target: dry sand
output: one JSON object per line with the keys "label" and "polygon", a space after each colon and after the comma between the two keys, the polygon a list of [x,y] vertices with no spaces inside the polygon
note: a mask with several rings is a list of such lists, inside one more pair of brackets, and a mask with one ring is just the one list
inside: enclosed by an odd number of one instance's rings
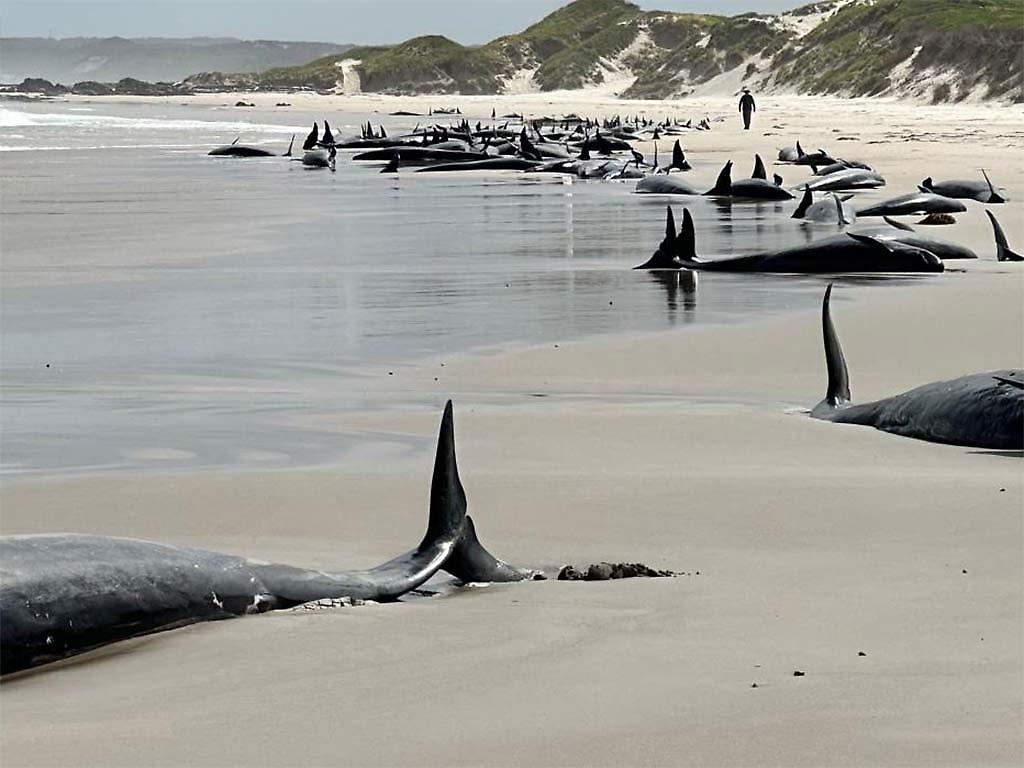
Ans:
{"label": "dry sand", "polygon": [[[553,569],[564,563],[630,559],[687,572],[675,579],[593,583],[540,582],[467,589],[446,597],[305,614],[281,613],[172,631],[4,683],[0,692],[0,764],[18,765],[683,765],[706,766],[1020,765],[1024,756],[1024,477],[1020,457],[931,444],[813,420],[799,411],[820,399],[825,381],[816,312],[794,312],[766,320],[472,354],[447,359],[441,383],[436,359],[411,364],[380,378],[385,411],[323,418],[340,431],[430,435],[446,396],[454,396],[461,470],[482,539],[494,552],[518,564]],[[357,453],[343,467],[313,471],[112,475],[6,482],[0,490],[4,533],[73,530],[152,538],[312,566],[372,564],[416,542],[424,524],[431,456]],[[847,352],[855,400],[867,400],[942,377],[1024,363],[1024,270],[996,264],[982,206],[971,204],[961,223],[936,234],[969,243],[987,260],[934,280],[885,288],[849,283],[836,288],[833,312]],[[1017,201],[1024,200],[1020,108],[908,106],[894,103],[765,97],[749,134],[731,120],[687,139],[687,150],[737,158],[807,137],[806,146],[835,147],[832,136],[858,135],[855,155],[879,166],[895,195],[925,176],[964,177],[984,163]],[[1024,246],[1020,201],[997,209],[1017,250]],[[437,410],[408,407],[409,393],[437,392]],[[440,100],[377,100],[387,111]],[[528,109],[518,97],[498,107]],[[837,110],[842,133],[831,134]]]}

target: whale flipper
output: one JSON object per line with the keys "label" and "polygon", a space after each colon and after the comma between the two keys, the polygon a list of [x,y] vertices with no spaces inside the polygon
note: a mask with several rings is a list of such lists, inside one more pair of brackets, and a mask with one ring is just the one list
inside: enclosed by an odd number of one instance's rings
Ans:
{"label": "whale flipper", "polygon": [[441,568],[464,583],[479,582],[507,582],[520,581],[533,576],[534,572],[516,568],[495,557],[479,542],[472,519],[467,514],[463,526],[463,531],[451,554]]}
{"label": "whale flipper", "polygon": [[295,134],[292,134],[291,136],[289,145],[287,151],[282,155],[285,157],[291,157],[294,143]]}
{"label": "whale flipper", "polygon": [[990,220],[993,229],[996,245],[996,253],[998,261],[1024,261],[1024,256],[1010,249],[1004,231],[996,218],[990,211],[986,210],[986,214]]}
{"label": "whale flipper", "polygon": [[813,203],[813,197],[809,185],[805,184],[803,196],[797,208],[792,215],[791,218],[798,219],[803,219],[807,210]]}
{"label": "whale flipper", "polygon": [[822,306],[822,329],[828,381],[825,398],[811,411],[812,416],[817,416],[837,409],[850,402],[851,398],[847,366],[839,340],[832,321],[830,310],[830,298],[833,285],[831,282],[826,290]]}
{"label": "whale flipper", "polygon": [[897,229],[906,231],[911,232],[915,231],[910,225],[897,221],[887,216],[883,217],[883,221],[889,225]]}

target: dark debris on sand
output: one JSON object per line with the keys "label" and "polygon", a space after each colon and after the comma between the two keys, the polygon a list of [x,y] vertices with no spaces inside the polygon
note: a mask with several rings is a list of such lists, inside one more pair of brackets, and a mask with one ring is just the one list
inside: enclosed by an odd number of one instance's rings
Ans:
{"label": "dark debris on sand", "polygon": [[672,571],[654,569],[640,563],[612,563],[603,562],[590,565],[584,569],[579,569],[572,565],[563,566],[557,575],[557,580],[566,580],[599,581],[640,577],[673,577],[679,574]]}

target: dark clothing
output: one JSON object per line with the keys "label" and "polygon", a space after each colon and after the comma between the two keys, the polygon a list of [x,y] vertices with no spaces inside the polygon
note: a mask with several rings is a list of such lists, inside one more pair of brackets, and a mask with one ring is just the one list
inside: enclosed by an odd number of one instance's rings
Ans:
{"label": "dark clothing", "polygon": [[756,109],[755,101],[750,93],[744,93],[739,102],[739,109],[742,113],[744,124],[744,129],[749,130],[751,119],[752,114]]}

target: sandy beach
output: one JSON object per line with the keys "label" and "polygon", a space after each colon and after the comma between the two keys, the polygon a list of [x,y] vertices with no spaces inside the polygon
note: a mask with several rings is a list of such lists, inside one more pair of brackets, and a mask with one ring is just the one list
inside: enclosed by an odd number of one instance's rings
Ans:
{"label": "sandy beach", "polygon": [[[2,533],[81,531],[159,540],[313,567],[373,565],[413,544],[425,525],[433,436],[445,398],[454,398],[460,469],[481,539],[491,551],[515,564],[556,572],[563,563],[637,561],[682,572],[677,578],[598,583],[540,582],[469,588],[437,598],[306,613],[286,612],[174,630],[5,681],[0,690],[0,762],[5,766],[267,765],[440,766],[850,766],[1021,765],[1024,753],[1024,478],[1020,454],[964,449],[813,420],[805,414],[825,393],[818,311],[798,310],[755,320],[478,351],[365,370],[382,408],[320,415],[317,424],[367,441],[340,466],[282,471],[136,472],[5,480],[0,487]],[[708,95],[680,105],[562,94],[495,97],[323,97],[289,94],[298,123],[333,113],[459,106],[471,119],[498,111],[662,114],[728,116],[711,131],[688,135],[686,152],[746,169],[756,150],[768,159],[793,140],[871,162],[885,174],[891,195],[911,191],[922,178],[974,178],[984,166],[1011,201],[994,207],[1014,248],[1024,251],[1024,108],[986,105],[927,106],[889,101],[763,96],[753,131],[742,132],[731,95]],[[864,401],[964,373],[1024,365],[1024,272],[1019,264],[997,264],[984,207],[971,201],[955,225],[927,231],[977,249],[979,262],[950,264],[942,278],[870,290],[853,280],[836,283],[832,310],[849,362],[854,401]],[[421,451],[375,448],[387,436],[423,438]],[[233,96],[193,97],[196,104],[233,104]],[[274,94],[244,95],[260,104],[281,100]]]}

